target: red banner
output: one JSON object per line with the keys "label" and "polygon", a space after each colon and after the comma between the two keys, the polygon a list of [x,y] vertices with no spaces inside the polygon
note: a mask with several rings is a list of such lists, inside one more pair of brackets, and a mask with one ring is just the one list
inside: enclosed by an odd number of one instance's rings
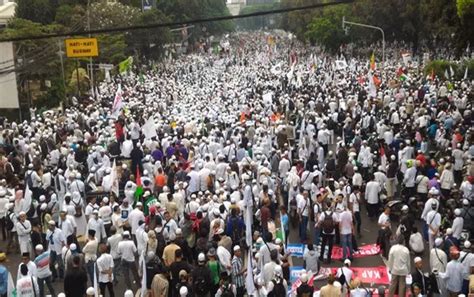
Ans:
{"label": "red banner", "polygon": [[[360,279],[362,283],[371,284],[388,285],[390,282],[390,276],[387,267],[383,266],[376,267],[353,267],[349,268],[353,271],[353,279],[358,278]],[[331,273],[335,275],[337,274],[338,267],[331,267],[333,268],[326,267],[322,267],[317,275],[310,275],[308,283],[311,284],[315,281],[320,280],[326,279]],[[291,288],[294,291],[299,287],[301,283],[300,279],[299,279],[293,283]]]}
{"label": "red banner", "polygon": [[[353,253],[353,258],[359,258],[363,257],[376,255],[380,253],[380,248],[381,247],[376,244],[372,244],[368,245],[360,246],[357,252]],[[334,246],[332,252],[332,259],[334,260],[338,260],[343,259],[343,251],[342,247],[336,246]]]}

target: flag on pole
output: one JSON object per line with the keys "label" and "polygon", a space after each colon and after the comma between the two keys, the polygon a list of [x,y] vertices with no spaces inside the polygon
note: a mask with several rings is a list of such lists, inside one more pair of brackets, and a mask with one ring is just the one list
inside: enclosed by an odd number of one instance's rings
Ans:
{"label": "flag on pole", "polygon": [[448,71],[449,70],[445,69],[444,75],[446,79],[449,79],[449,76]]}
{"label": "flag on pole", "polygon": [[375,56],[373,52],[370,59],[370,70],[375,70],[376,66],[375,61]]}
{"label": "flag on pole", "polygon": [[133,58],[134,57],[130,56],[128,58],[123,61],[119,63],[119,73],[122,74],[129,71],[133,63]]}
{"label": "flag on pole", "polygon": [[450,67],[450,77],[453,78],[455,73],[454,72],[454,71],[451,65],[450,65],[449,69]]}
{"label": "flag on pole", "polygon": [[245,286],[247,291],[247,295],[250,296],[255,292],[255,286],[253,276],[253,265],[252,261],[253,257],[252,253],[252,249],[250,249],[248,250],[247,265],[247,269],[246,282]]}
{"label": "flag on pole", "polygon": [[117,118],[121,111],[123,107],[123,93],[120,83],[119,85],[115,95],[114,100],[112,107],[112,117]]}
{"label": "flag on pole", "polygon": [[381,80],[375,75],[373,75],[373,80],[376,87],[379,87],[381,83]]}
{"label": "flag on pole", "polygon": [[368,78],[369,86],[369,95],[370,97],[375,98],[377,94],[376,85],[375,87],[374,77],[370,71],[369,74]]}
{"label": "flag on pole", "polygon": [[136,173],[136,184],[137,186],[135,192],[135,204],[144,192],[143,187],[141,180],[140,169],[139,171],[139,167],[137,164]]}
{"label": "flag on pole", "polygon": [[145,139],[150,139],[157,136],[156,128],[155,123],[153,116],[150,116],[142,128],[143,134],[145,135]]}
{"label": "flag on pole", "polygon": [[96,270],[97,264],[94,263],[94,272],[93,270],[94,275],[93,276],[94,294],[95,297],[99,297],[99,289],[97,277],[97,272]]}
{"label": "flag on pole", "polygon": [[17,295],[15,283],[14,284],[12,276],[10,272],[8,272],[8,276],[7,293],[7,297],[16,297]]}
{"label": "flag on pole", "polygon": [[119,196],[119,190],[117,174],[116,160],[114,159],[113,165],[112,168],[111,177],[112,183],[111,192],[115,194],[116,198],[120,197]]}
{"label": "flag on pole", "polygon": [[145,297],[146,296],[147,288],[147,279],[146,264],[145,257],[143,253],[142,253],[141,257],[142,269],[142,275],[141,292],[141,297]]}
{"label": "flag on pole", "polygon": [[468,68],[466,65],[466,67],[463,79],[466,80],[468,77]]}

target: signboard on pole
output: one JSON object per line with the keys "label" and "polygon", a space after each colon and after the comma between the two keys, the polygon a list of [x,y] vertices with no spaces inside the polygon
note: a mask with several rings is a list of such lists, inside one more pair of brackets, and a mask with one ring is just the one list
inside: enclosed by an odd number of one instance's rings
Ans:
{"label": "signboard on pole", "polygon": [[82,38],[78,39],[65,39],[66,49],[66,54],[68,58],[77,58],[90,57],[94,57],[98,56],[98,43],[96,38]]}

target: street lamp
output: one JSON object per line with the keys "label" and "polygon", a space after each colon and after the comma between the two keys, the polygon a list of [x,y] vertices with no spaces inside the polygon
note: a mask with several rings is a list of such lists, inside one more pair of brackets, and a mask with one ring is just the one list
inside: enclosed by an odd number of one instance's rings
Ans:
{"label": "street lamp", "polygon": [[345,16],[343,16],[342,21],[342,28],[346,33],[347,35],[347,27],[345,26],[346,24],[363,27],[377,30],[381,32],[382,36],[382,81],[383,79],[383,75],[385,63],[385,37],[384,30],[380,27],[370,25],[366,24],[359,23],[347,21],[345,20]]}

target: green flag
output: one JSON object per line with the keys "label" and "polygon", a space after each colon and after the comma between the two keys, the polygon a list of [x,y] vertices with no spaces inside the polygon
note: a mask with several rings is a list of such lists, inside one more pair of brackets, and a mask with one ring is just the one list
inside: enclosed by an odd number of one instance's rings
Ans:
{"label": "green flag", "polygon": [[131,56],[130,55],[127,59],[119,63],[119,70],[120,74],[124,73],[130,70],[131,67],[133,63],[133,57]]}

